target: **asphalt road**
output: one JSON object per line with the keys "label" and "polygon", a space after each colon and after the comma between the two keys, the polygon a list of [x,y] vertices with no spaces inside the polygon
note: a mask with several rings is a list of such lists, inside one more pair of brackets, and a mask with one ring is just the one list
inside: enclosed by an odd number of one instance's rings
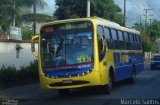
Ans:
{"label": "asphalt road", "polygon": [[[111,94],[107,95],[102,93],[101,89],[97,88],[87,88],[72,90],[70,95],[66,97],[62,97],[58,95],[57,91],[53,90],[41,90],[39,84],[39,83],[11,88],[0,90],[0,105],[28,105],[128,105],[138,104],[145,105],[151,105],[149,104],[155,105],[159,105],[160,103],[160,92],[160,70],[150,70],[150,69],[149,65],[145,65],[145,70],[137,76],[137,79],[135,84],[130,84],[125,81],[123,81],[116,83]],[[4,104],[8,102],[10,104]]]}

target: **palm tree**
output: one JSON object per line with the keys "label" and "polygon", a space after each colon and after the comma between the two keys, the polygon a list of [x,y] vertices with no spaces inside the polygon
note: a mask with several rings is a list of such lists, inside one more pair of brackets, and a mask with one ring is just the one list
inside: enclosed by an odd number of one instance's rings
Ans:
{"label": "palm tree", "polygon": [[7,25],[8,27],[11,19],[11,15],[14,10],[12,7],[12,2],[11,4],[10,0],[1,0],[0,5],[0,25],[2,29],[2,30],[6,30],[7,29]]}
{"label": "palm tree", "polygon": [[3,30],[7,30],[10,25],[15,26],[19,26],[23,23],[28,22],[45,22],[51,20],[52,18],[53,17],[49,16],[42,14],[38,14],[31,12],[31,8],[36,4],[36,7],[38,7],[42,9],[44,9],[44,6],[47,5],[43,0],[1,0],[0,3],[0,26],[2,29]]}

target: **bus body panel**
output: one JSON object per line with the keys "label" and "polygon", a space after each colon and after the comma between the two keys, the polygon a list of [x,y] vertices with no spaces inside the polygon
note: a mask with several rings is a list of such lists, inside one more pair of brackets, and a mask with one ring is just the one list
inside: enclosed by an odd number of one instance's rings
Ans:
{"label": "bus body panel", "polygon": [[[114,72],[115,81],[117,81],[129,78],[132,76],[132,68],[135,64],[137,72],[136,70],[136,72],[137,74],[141,72],[144,68],[143,60],[143,56],[142,51],[137,52],[139,51],[115,50],[111,50],[106,47],[106,50],[104,59],[101,61],[99,61],[98,43],[97,36],[97,26],[100,25],[101,25],[114,28],[116,29],[125,30],[126,28],[120,26],[114,23],[107,21],[106,22],[102,19],[92,18],[87,18],[83,19],[75,19],[52,22],[43,26],[65,23],[70,22],[89,21],[93,24],[93,49],[93,54],[94,60],[93,65],[92,72],[89,73],[83,76],[76,76],[68,78],[56,78],[46,77],[43,72],[42,67],[41,53],[40,50],[38,52],[38,64],[39,70],[40,84],[43,90],[44,89],[58,89],[75,88],[88,86],[92,86],[107,85],[109,81],[108,82],[109,71],[112,67]],[[72,80],[73,82],[80,81],[89,82],[87,83],[76,84],[71,84],[63,85],[63,81],[65,80]],[[57,86],[51,85],[56,83],[61,83],[61,85],[59,86]],[[127,31],[131,32],[140,33],[137,31],[133,31],[130,29]],[[41,48],[41,40],[39,42],[39,49]],[[40,34],[39,39],[41,39],[41,36]]]}
{"label": "bus body panel", "polygon": [[124,79],[131,78],[132,74],[132,71],[134,64],[136,69],[136,74],[140,73],[144,68],[144,64],[142,60],[143,60],[143,56],[140,51],[139,53],[136,52],[117,52],[115,53],[114,54],[114,59],[115,63],[114,61],[115,67],[115,81],[123,80]]}

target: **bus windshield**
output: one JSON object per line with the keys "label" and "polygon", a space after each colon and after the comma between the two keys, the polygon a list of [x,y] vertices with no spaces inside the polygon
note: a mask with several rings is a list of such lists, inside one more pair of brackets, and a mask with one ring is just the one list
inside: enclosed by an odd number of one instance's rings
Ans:
{"label": "bus windshield", "polygon": [[92,24],[89,22],[79,22],[75,23],[66,23],[46,26],[41,29],[41,52],[42,66],[62,66],[78,64],[84,63],[88,63],[93,62],[93,31]]}

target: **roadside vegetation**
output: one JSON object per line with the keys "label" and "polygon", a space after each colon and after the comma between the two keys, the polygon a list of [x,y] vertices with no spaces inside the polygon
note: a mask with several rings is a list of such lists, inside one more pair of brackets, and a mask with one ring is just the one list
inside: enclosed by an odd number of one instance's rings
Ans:
{"label": "roadside vegetation", "polygon": [[154,53],[158,53],[160,49],[159,44],[160,42],[157,42],[157,39],[160,39],[160,21],[156,20],[152,21],[152,23],[144,25],[142,24],[136,23],[134,27],[132,27],[141,32],[142,43],[142,47],[144,52],[152,52],[154,55]]}
{"label": "roadside vegetation", "polygon": [[32,61],[28,66],[22,67],[21,66],[20,70],[17,70],[14,66],[4,67],[4,66],[0,68],[0,88],[4,88],[18,85],[22,85],[36,82],[38,81],[38,68],[37,61]]}
{"label": "roadside vegetation", "polygon": [[[28,32],[34,33],[33,32],[33,23],[44,23],[55,20],[54,19],[54,18],[55,17],[44,14],[38,13],[36,12],[37,8],[42,10],[49,5],[44,1],[46,0],[1,0],[0,3],[0,35],[9,34],[9,27],[12,26],[22,28],[22,39],[25,40],[30,40],[33,34],[29,34],[28,36]],[[23,31],[27,28],[28,28],[28,24],[30,24],[30,29],[25,31]]]}

